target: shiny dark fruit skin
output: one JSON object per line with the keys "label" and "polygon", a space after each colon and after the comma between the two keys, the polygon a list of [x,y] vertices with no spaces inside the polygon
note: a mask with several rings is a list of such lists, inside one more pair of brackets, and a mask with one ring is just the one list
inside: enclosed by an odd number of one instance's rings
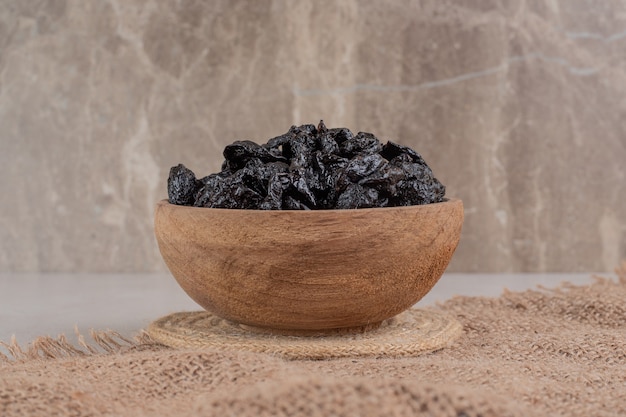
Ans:
{"label": "shiny dark fruit skin", "polygon": [[389,141],[383,145],[372,133],[359,132],[355,135],[346,128],[328,129],[321,120],[318,126],[311,125],[293,126],[284,134],[271,139],[261,145],[248,140],[233,142],[224,149],[224,160],[221,171],[198,180],[193,172],[181,164],[171,169],[168,181],[168,195],[170,204],[201,207],[238,209],[283,210],[357,209],[365,208],[422,205],[445,201],[445,187],[435,178],[431,169],[415,150]]}

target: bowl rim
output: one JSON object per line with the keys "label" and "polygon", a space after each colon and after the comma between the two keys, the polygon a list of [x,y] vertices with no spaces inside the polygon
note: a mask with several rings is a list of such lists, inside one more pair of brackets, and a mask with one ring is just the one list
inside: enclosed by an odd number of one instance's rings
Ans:
{"label": "bowl rim", "polygon": [[157,202],[156,206],[166,206],[173,207],[184,210],[200,210],[211,211],[215,213],[223,212],[232,213],[240,212],[245,213],[269,213],[265,215],[276,215],[276,213],[303,213],[300,215],[314,215],[310,213],[332,213],[344,215],[346,213],[366,213],[386,211],[413,211],[437,206],[455,204],[462,204],[462,200],[458,198],[446,198],[442,201],[437,203],[431,203],[419,205],[402,206],[382,207],[347,209],[328,209],[306,210],[271,210],[249,209],[238,209],[218,208],[202,207],[179,205],[170,203],[168,199],[163,199]]}

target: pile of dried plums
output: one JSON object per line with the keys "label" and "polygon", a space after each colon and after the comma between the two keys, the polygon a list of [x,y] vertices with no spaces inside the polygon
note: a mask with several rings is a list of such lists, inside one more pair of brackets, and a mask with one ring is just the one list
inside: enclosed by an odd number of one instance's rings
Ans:
{"label": "pile of dried plums", "polygon": [[250,141],[237,141],[225,147],[223,154],[225,158],[221,172],[197,179],[192,171],[181,164],[171,169],[168,181],[169,203],[180,205],[216,208],[278,210],[344,209],[417,205],[440,202],[444,200],[445,188],[435,177],[421,156],[410,148],[390,142],[383,145],[373,134],[361,132],[355,135],[345,128],[328,129],[321,120],[317,128],[313,125],[292,126],[287,133],[269,140],[266,144],[260,145]]}

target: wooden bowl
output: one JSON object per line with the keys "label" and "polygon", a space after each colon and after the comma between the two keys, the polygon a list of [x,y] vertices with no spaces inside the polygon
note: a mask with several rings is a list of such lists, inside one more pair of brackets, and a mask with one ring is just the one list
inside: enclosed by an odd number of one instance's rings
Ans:
{"label": "wooden bowl", "polygon": [[419,300],[433,287],[445,270],[459,242],[463,219],[463,204],[457,198],[440,203],[417,206],[346,210],[291,211],[269,211],[199,208],[173,205],[164,200],[157,204],[155,216],[155,232],[161,254],[174,277],[191,298],[207,310],[226,319],[251,326],[281,330],[316,331],[373,327],[410,307]]}

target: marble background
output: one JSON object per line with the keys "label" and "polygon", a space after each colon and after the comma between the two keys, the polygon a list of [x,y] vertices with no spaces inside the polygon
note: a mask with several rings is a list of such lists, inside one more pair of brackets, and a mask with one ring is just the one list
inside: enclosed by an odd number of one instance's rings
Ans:
{"label": "marble background", "polygon": [[463,199],[467,213],[462,240],[449,270],[497,272],[610,271],[626,254],[626,2],[573,0],[402,0],[387,2],[375,0],[308,1],[300,0],[2,0],[0,10],[0,271],[60,271],[125,272],[165,270],[153,237],[152,218],[155,202],[165,197],[168,169],[181,161],[202,176],[220,168],[222,147],[236,139],[264,140],[285,132],[291,124],[326,122],[329,127],[344,126],[412,146],[421,153],[452,196]]}

